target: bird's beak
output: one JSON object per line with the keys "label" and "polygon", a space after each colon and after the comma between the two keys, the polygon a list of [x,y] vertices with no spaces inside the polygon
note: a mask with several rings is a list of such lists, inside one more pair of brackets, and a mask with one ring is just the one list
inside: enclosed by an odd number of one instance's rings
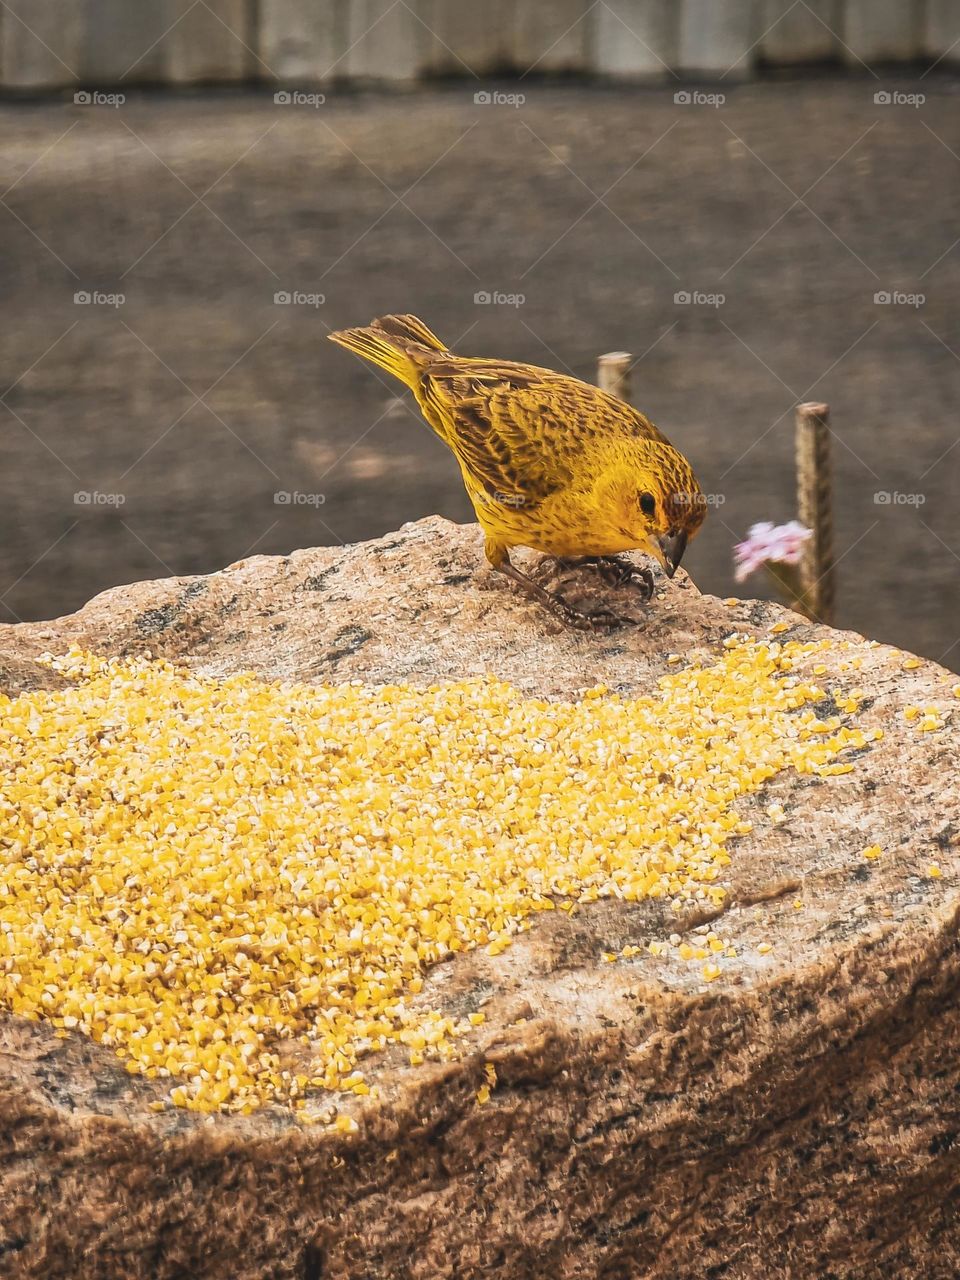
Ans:
{"label": "bird's beak", "polygon": [[665,535],[657,539],[658,544],[663,558],[663,564],[668,577],[672,578],[683,556],[687,542],[687,533],[682,530],[672,535]]}

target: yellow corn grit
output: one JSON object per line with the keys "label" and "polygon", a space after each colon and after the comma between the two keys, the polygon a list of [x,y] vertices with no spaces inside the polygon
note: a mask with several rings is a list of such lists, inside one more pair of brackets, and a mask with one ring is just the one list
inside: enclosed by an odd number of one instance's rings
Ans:
{"label": "yellow corn grit", "polygon": [[197,1110],[250,1110],[272,1100],[300,1108],[315,1089],[369,1090],[357,1065],[368,1052],[400,1042],[414,1061],[455,1053],[455,1039],[478,1023],[476,1015],[455,1019],[416,1000],[427,967],[457,951],[504,949],[535,912],[606,897],[720,900],[730,838],[749,829],[732,806],[785,767],[828,775],[839,752],[867,741],[860,729],[820,719],[807,707],[824,693],[790,672],[798,660],[823,645],[762,643],[737,636],[713,665],[672,668],[653,696],[628,700],[599,689],[567,702],[529,697],[496,679],[472,679],[428,687],[268,684],[250,675],[206,679],[152,660],[107,661],[76,650],[49,663],[73,682],[65,688],[0,699],[0,1008],[87,1034],[122,1057],[130,1071],[169,1082],[168,1101]]}

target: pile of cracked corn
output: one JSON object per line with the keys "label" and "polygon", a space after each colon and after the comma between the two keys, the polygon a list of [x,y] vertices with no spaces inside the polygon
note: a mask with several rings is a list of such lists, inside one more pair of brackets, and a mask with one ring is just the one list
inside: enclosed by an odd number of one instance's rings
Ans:
{"label": "pile of cracked corn", "polygon": [[[852,769],[837,757],[867,740],[858,728],[815,714],[824,691],[792,672],[795,662],[824,646],[733,637],[715,664],[671,669],[654,696],[626,700],[597,687],[573,702],[533,699],[494,679],[471,679],[431,687],[267,684],[249,675],[205,679],[152,660],[106,661],[78,650],[47,662],[71,681],[65,688],[0,698],[0,1007],[110,1045],[131,1072],[164,1081],[168,1102],[200,1111],[250,1111],[268,1101],[284,1102],[306,1118],[319,1090],[369,1091],[359,1067],[364,1054],[399,1041],[415,1061],[456,1053],[456,1040],[483,1016],[453,1019],[417,1000],[426,968],[453,953],[481,947],[496,955],[535,914],[605,897],[720,900],[730,838],[749,829],[732,806],[785,767],[827,775]],[[858,704],[838,691],[837,705],[851,715]]]}

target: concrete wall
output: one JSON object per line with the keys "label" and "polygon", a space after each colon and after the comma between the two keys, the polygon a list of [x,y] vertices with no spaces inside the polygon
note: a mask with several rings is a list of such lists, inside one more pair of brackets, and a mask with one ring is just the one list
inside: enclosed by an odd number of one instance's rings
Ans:
{"label": "concrete wall", "polygon": [[298,87],[342,80],[404,83],[435,75],[483,76],[559,72],[641,79],[745,77],[761,65],[793,65],[830,60],[854,66],[909,62],[960,64],[960,0],[149,0],[8,0],[0,10],[0,90],[25,91],[79,87],[107,90],[125,85],[266,82]]}

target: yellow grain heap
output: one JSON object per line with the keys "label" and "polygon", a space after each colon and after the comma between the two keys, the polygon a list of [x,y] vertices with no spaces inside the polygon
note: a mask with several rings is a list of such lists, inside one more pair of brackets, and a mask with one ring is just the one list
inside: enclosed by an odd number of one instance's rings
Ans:
{"label": "yellow grain heap", "polygon": [[76,651],[49,663],[75,682],[65,689],[0,698],[0,1006],[112,1046],[131,1071],[170,1081],[170,1101],[198,1110],[248,1110],[275,1099],[302,1109],[312,1088],[368,1090],[356,1066],[362,1054],[399,1040],[414,1059],[454,1053],[453,1039],[480,1021],[478,1014],[458,1022],[414,1001],[427,967],[449,954],[481,946],[496,955],[534,912],[608,896],[722,899],[717,877],[728,863],[727,840],[747,827],[730,806],[785,767],[829,774],[838,751],[865,743],[861,731],[819,719],[807,706],[824,692],[789,673],[796,658],[823,647],[733,639],[716,665],[670,670],[656,695],[629,701],[596,688],[574,702],[530,698],[494,679],[473,679],[427,688],[266,684],[250,675],[204,679],[153,660],[107,661]]}

